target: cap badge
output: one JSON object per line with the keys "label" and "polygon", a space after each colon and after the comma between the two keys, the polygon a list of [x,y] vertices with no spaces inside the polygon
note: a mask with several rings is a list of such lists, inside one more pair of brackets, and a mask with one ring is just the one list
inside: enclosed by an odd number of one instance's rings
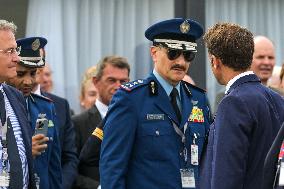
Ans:
{"label": "cap badge", "polygon": [[187,33],[190,29],[190,25],[186,19],[180,26],[180,31],[183,33]]}
{"label": "cap badge", "polygon": [[32,43],[32,50],[34,50],[34,51],[38,50],[38,49],[40,46],[40,41],[41,40],[37,39]]}

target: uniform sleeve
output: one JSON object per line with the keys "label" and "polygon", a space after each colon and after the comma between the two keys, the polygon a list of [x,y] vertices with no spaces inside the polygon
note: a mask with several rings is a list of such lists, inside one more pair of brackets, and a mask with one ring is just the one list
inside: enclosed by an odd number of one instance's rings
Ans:
{"label": "uniform sleeve", "polygon": [[84,145],[81,151],[80,156],[80,164],[84,164],[86,166],[99,166],[99,162],[101,146],[103,136],[103,132],[102,128],[103,122],[101,122],[95,129],[91,136],[88,139]]}
{"label": "uniform sleeve", "polygon": [[[62,183],[61,158],[61,151],[59,138],[58,133],[59,132],[58,130],[59,128],[55,126],[56,127],[52,130],[54,131],[52,140],[52,149],[50,157],[49,165],[48,170],[49,168],[49,175],[50,179],[49,180],[49,184],[51,188],[62,188]],[[54,121],[55,116],[52,120]]]}
{"label": "uniform sleeve", "polygon": [[63,184],[63,188],[66,189],[70,189],[76,177],[77,173],[78,158],[76,145],[75,142],[75,132],[74,127],[71,121],[71,118],[69,105],[67,101],[65,101],[65,103],[66,121],[64,126],[64,134],[62,139],[60,140],[63,140],[62,153],[62,159],[61,157],[62,163],[62,168]]}
{"label": "uniform sleeve", "polygon": [[219,106],[216,116],[215,121],[215,134],[213,144],[212,178],[211,183],[211,189],[239,189],[243,187],[243,183],[246,175],[245,174],[247,166],[248,157],[247,157],[249,146],[249,137],[253,126],[252,122],[252,118],[248,111],[247,104],[237,97],[233,96],[226,96],[222,101]]}
{"label": "uniform sleeve", "polygon": [[114,96],[105,120],[104,129],[104,137],[102,143],[101,150],[100,165],[101,181],[101,185],[103,189],[126,189],[126,179],[128,164],[130,158],[135,136],[136,129],[138,121],[137,112],[134,102],[129,98],[128,94],[123,91],[118,91]]}

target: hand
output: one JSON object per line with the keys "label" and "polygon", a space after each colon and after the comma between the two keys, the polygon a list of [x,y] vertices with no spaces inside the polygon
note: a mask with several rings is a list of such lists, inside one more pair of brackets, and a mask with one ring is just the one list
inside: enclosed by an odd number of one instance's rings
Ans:
{"label": "hand", "polygon": [[47,146],[46,142],[49,141],[49,138],[42,134],[38,134],[32,137],[32,155],[35,159],[35,157],[41,155],[42,151],[43,153],[47,147]]}

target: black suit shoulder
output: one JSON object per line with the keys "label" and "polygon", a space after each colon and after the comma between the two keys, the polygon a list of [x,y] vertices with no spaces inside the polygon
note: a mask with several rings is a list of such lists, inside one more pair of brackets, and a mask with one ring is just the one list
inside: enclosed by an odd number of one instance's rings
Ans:
{"label": "black suit shoulder", "polygon": [[76,134],[76,141],[78,152],[79,154],[88,138],[92,133],[97,125],[101,122],[102,119],[100,114],[96,106],[93,106],[93,107],[77,115],[72,116],[72,119],[74,126]]}
{"label": "black suit shoulder", "polygon": [[[76,134],[76,141],[78,152],[80,154],[83,148],[83,147],[92,135],[91,135],[94,130],[95,130],[96,126],[100,123],[102,119],[100,113],[95,105],[92,108],[77,115],[72,116],[72,119],[74,126]],[[98,166],[96,166],[84,164],[84,162],[80,160],[79,167],[78,165],[78,170],[79,174],[76,180],[75,184],[73,188],[96,188],[99,184],[99,173]]]}

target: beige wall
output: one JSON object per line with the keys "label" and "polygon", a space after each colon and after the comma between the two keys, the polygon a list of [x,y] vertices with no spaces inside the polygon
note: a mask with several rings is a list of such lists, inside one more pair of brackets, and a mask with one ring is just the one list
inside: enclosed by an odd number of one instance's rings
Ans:
{"label": "beige wall", "polygon": [[26,26],[27,10],[28,0],[0,0],[0,19],[4,19],[9,21],[13,21],[17,26],[18,28],[16,36],[16,38],[20,38],[25,37]]}

